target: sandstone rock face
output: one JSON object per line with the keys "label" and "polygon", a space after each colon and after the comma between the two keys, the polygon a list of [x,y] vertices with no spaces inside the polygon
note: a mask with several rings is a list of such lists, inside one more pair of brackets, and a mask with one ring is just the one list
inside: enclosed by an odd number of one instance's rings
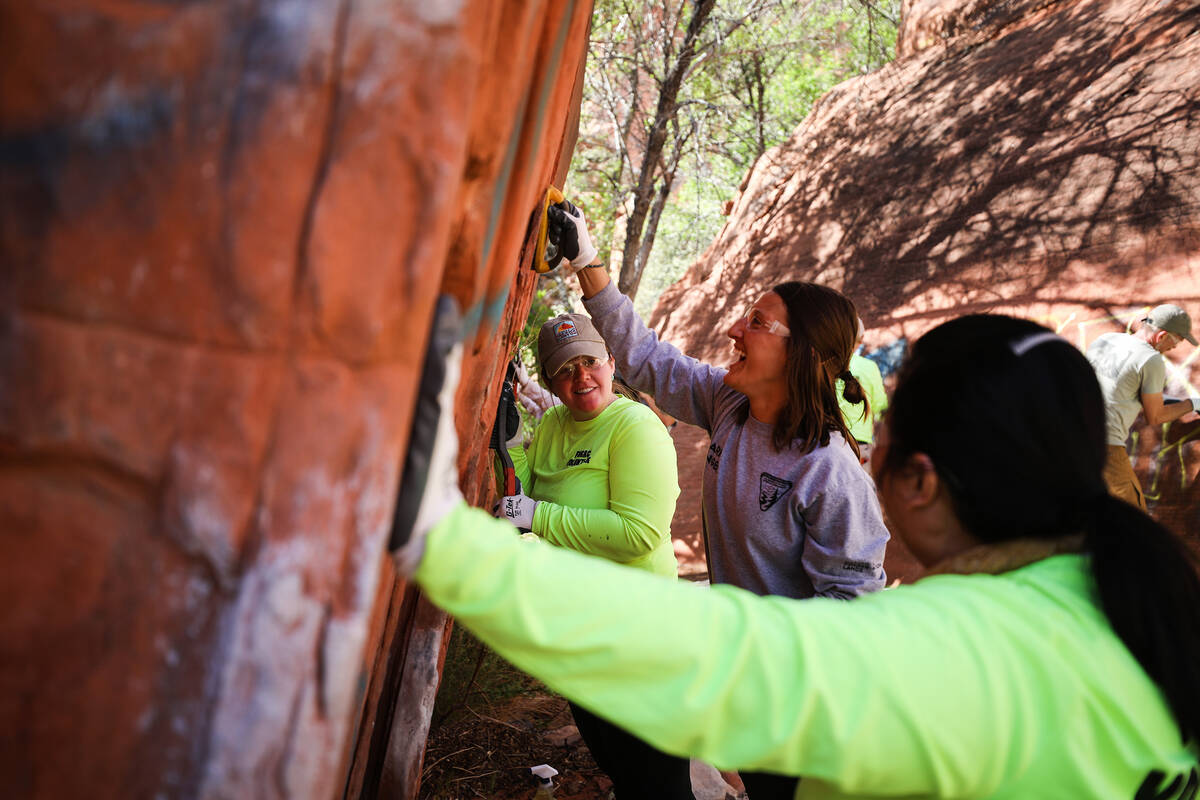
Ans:
{"label": "sandstone rock face", "polygon": [[[1041,320],[1083,348],[1102,332],[1121,329],[1150,306],[1167,301],[1183,303],[1200,324],[1200,139],[1200,38],[1194,35],[1196,4],[1135,0],[1017,0],[991,3],[912,0],[902,27],[899,59],[876,73],[842,84],[829,93],[788,142],[759,160],[717,241],[677,285],[664,293],[650,320],[663,335],[699,358],[727,360],[725,331],[758,294],[787,279],[815,280],[837,287],[854,299],[866,324],[868,350],[915,337],[951,316],[980,310],[1013,313]],[[1142,428],[1135,442],[1136,463],[1159,520],[1195,537],[1200,506],[1200,423],[1176,423],[1162,432]],[[1169,393],[1200,395],[1200,354],[1186,343],[1171,354]]]}
{"label": "sandstone rock face", "polygon": [[572,146],[590,4],[484,0],[449,3],[249,2],[8,2],[0,11],[0,663],[0,790],[5,797],[362,797],[388,773],[395,796],[413,796],[428,717],[419,703],[437,674],[443,616],[414,613],[415,597],[392,573],[385,546],[435,297],[452,292],[466,310],[468,351],[457,411],[465,495],[479,502],[488,491],[486,445],[504,362],[527,311],[532,285],[528,229],[548,183],[561,183]]}

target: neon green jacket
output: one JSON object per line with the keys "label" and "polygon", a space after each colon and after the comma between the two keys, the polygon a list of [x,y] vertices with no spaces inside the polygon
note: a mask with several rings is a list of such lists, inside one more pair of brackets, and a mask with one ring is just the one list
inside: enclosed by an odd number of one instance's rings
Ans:
{"label": "neon green jacket", "polygon": [[1197,750],[1185,746],[1158,689],[1112,631],[1092,594],[1086,557],[1058,555],[1002,575],[935,576],[919,583],[845,601],[759,597],[731,586],[702,587],[682,582],[656,580],[563,550],[519,541],[508,524],[463,506],[432,530],[416,577],[428,596],[512,663],[660,749],[730,768],[754,768],[801,776],[796,798],[911,797],[1004,798],[1090,798],[1179,797],[1179,793],[1136,795],[1197,771]]}
{"label": "neon green jacket", "polygon": [[620,396],[595,418],[584,422],[574,420],[565,406],[554,406],[545,412],[527,451],[518,447],[508,450],[525,494],[538,501],[531,530],[552,544],[674,578],[678,570],[669,528],[679,492],[675,449],[663,424],[647,406]]}
{"label": "neon green jacket", "polygon": [[851,435],[858,441],[869,443],[873,442],[875,420],[879,419],[887,408],[889,403],[878,366],[868,358],[855,354],[850,357],[849,370],[860,382],[868,399],[870,414],[865,414],[866,408],[861,404],[850,404],[842,395],[844,383],[840,378],[836,384],[836,394],[841,411]]}

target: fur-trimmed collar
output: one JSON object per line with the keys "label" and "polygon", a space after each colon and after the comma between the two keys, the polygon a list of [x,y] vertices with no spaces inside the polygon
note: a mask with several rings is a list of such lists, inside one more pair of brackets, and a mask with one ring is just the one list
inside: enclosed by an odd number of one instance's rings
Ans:
{"label": "fur-trimmed collar", "polygon": [[1082,552],[1084,535],[1080,533],[1052,539],[1039,539],[1023,538],[991,544],[980,544],[941,561],[929,568],[921,577],[939,574],[973,574],[978,573],[999,574],[1016,569],[1057,554]]}

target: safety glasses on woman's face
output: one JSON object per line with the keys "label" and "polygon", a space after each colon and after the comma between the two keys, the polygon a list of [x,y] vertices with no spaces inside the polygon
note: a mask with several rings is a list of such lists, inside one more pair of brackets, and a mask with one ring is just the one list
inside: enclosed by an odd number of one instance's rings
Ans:
{"label": "safety glasses on woman's face", "polygon": [[578,370],[582,369],[590,373],[600,368],[606,361],[590,356],[580,356],[566,363],[552,376],[552,380],[567,379],[573,379]]}
{"label": "safety glasses on woman's face", "polygon": [[790,331],[788,327],[778,320],[769,320],[758,308],[751,308],[744,318],[747,329],[755,332],[766,333],[786,338],[790,336]]}

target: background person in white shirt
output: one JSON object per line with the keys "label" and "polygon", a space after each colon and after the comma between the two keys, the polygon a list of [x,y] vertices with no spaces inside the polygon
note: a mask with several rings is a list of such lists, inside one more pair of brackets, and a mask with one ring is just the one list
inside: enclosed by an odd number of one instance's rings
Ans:
{"label": "background person in white shirt", "polygon": [[1192,334],[1190,317],[1180,306],[1165,303],[1152,309],[1134,333],[1109,333],[1101,336],[1087,349],[1087,357],[1097,375],[1105,402],[1108,454],[1103,477],[1112,494],[1144,510],[1147,506],[1140,484],[1133,469],[1124,445],[1138,413],[1143,413],[1149,425],[1158,425],[1168,423],[1200,409],[1200,398],[1177,401],[1165,399],[1163,393],[1166,381],[1166,368],[1163,355],[1185,340],[1195,346],[1198,340]]}

